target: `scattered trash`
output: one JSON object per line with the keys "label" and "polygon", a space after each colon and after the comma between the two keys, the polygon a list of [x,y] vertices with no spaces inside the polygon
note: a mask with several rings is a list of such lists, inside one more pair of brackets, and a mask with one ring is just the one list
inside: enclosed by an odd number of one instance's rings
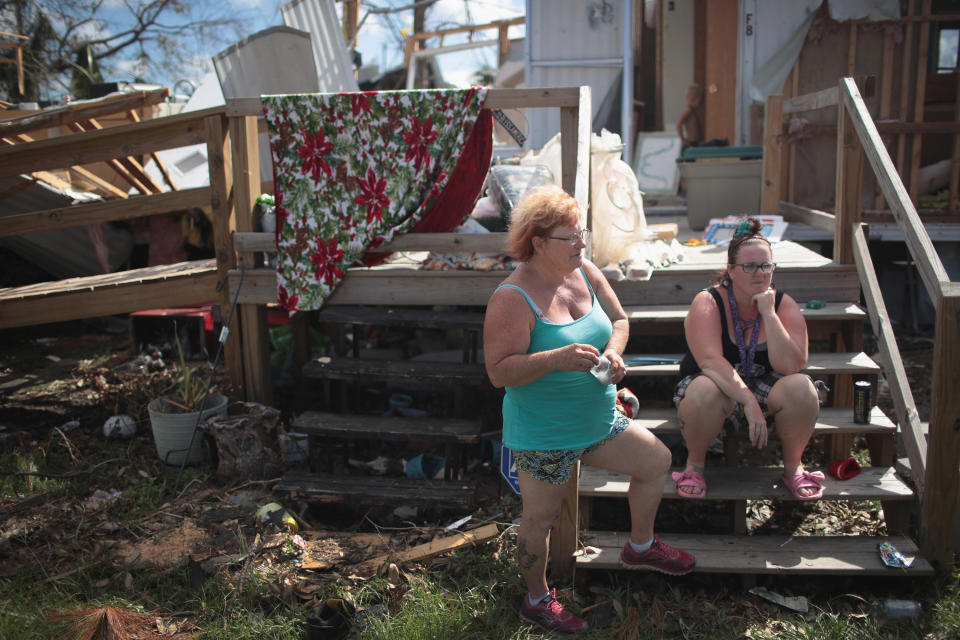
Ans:
{"label": "scattered trash", "polygon": [[421,478],[442,479],[444,470],[445,462],[443,457],[432,453],[423,453],[416,456],[407,462],[405,468],[406,475],[410,478]]}
{"label": "scattered trash", "polygon": [[617,391],[616,407],[621,410],[627,418],[634,418],[639,413],[639,400],[635,394],[625,386]]}
{"label": "scattered trash", "polygon": [[829,474],[840,480],[845,480],[850,479],[858,475],[862,470],[861,466],[852,455],[846,459],[833,461],[829,466]]}
{"label": "scattered trash", "polygon": [[81,426],[79,421],[75,420],[71,420],[64,423],[60,428],[61,432],[67,433]]}
{"label": "scattered trash", "polygon": [[418,508],[405,505],[397,506],[393,511],[393,515],[402,520],[409,520],[415,518],[418,512]]}
{"label": "scattered trash", "polygon": [[356,613],[355,605],[346,600],[337,598],[326,600],[319,611],[307,617],[306,622],[306,640],[338,640],[346,637],[350,630],[351,621]]}
{"label": "scattered trash", "polygon": [[286,435],[287,439],[284,454],[284,459],[288,462],[302,461],[308,459],[309,455],[309,439],[307,434],[299,432],[288,432]]}
{"label": "scattered trash", "polygon": [[472,519],[472,515],[468,515],[446,526],[444,529],[446,531],[457,529],[462,526],[468,522]]}
{"label": "scattered trash", "polygon": [[47,354],[45,357],[49,360],[55,363],[59,363],[62,359],[58,356],[51,354]]}
{"label": "scattered trash", "polygon": [[904,557],[891,543],[884,542],[877,545],[883,562],[887,566],[897,568],[902,568],[904,571],[912,566],[914,559]]}
{"label": "scattered trash", "polygon": [[105,421],[103,425],[103,433],[106,438],[130,438],[136,433],[137,427],[136,421],[130,416],[125,414],[112,416]]}
{"label": "scattered trash", "polygon": [[96,506],[100,506],[113,501],[122,495],[122,492],[117,490],[111,491],[106,491],[98,488],[87,500],[88,502]]}
{"label": "scattered trash", "polygon": [[275,525],[278,529],[287,530],[292,533],[296,533],[299,527],[296,521],[293,517],[283,506],[276,502],[271,502],[261,507],[256,511],[255,516],[256,520],[262,525],[271,524]]}
{"label": "scattered trash", "polygon": [[806,613],[809,609],[808,601],[806,597],[802,596],[785,596],[769,590],[761,586],[750,588],[749,593],[756,595],[766,600],[797,612]]}
{"label": "scattered trash", "polygon": [[922,612],[921,604],[915,601],[896,599],[889,599],[875,603],[872,609],[872,613],[877,617],[883,618],[887,620],[906,619],[915,618],[920,616]]}

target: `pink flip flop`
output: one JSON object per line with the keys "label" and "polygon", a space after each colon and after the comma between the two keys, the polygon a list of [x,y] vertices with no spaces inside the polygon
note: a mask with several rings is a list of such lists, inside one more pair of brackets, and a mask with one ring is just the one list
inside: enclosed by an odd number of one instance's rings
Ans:
{"label": "pink flip flop", "polygon": [[[671,475],[676,484],[678,496],[685,498],[692,499],[705,498],[707,489],[704,477],[700,472],[690,470],[682,472],[673,472]],[[690,487],[699,489],[700,493],[690,493],[680,490],[682,487]]]}
{"label": "pink flip flop", "polygon": [[[821,471],[813,472],[804,471],[789,477],[781,475],[781,479],[797,500],[814,500],[822,497],[824,489],[822,485],[825,479],[825,475]],[[817,489],[814,493],[807,495],[800,493],[800,489]]]}

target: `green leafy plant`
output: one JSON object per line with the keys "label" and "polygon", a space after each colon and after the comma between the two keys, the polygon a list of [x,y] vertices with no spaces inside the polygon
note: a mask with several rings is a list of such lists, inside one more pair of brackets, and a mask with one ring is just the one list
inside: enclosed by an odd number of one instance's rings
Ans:
{"label": "green leafy plant", "polygon": [[202,370],[187,365],[181,342],[176,340],[179,359],[179,369],[177,377],[165,393],[163,400],[173,413],[190,413],[200,411],[206,397],[216,392],[212,386],[208,393],[206,393],[206,381]]}

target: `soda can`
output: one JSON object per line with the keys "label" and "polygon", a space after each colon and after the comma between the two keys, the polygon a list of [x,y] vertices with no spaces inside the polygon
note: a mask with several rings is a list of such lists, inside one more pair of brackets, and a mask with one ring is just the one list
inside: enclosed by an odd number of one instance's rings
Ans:
{"label": "soda can", "polygon": [[868,424],[870,416],[871,408],[870,395],[871,397],[871,383],[867,381],[856,381],[854,384],[853,401],[854,409],[854,422],[860,424]]}

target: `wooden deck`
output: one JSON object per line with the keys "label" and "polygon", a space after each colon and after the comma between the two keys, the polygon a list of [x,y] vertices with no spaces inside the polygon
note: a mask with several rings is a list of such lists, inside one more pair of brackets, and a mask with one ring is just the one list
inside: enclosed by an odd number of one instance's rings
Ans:
{"label": "wooden deck", "polygon": [[[394,256],[390,261],[373,268],[352,268],[328,301],[327,305],[375,305],[383,307],[397,306],[438,305],[484,306],[495,289],[509,273],[502,271],[431,271],[418,269],[427,252],[412,252]],[[774,245],[774,255],[778,265],[774,278],[775,285],[790,293],[798,301],[816,300],[846,304],[859,299],[860,288],[855,265],[841,265],[797,243],[786,241]],[[685,247],[683,261],[655,271],[649,280],[611,282],[623,306],[664,305],[689,305],[696,293],[710,284],[714,275],[722,269],[726,260],[726,248],[709,245]],[[250,269],[245,272],[239,299],[241,303],[261,304],[275,302],[277,293],[275,271],[267,269]],[[239,270],[231,270],[230,275],[231,292],[235,294],[239,281]],[[815,270],[817,277],[811,278],[811,270]]]}

